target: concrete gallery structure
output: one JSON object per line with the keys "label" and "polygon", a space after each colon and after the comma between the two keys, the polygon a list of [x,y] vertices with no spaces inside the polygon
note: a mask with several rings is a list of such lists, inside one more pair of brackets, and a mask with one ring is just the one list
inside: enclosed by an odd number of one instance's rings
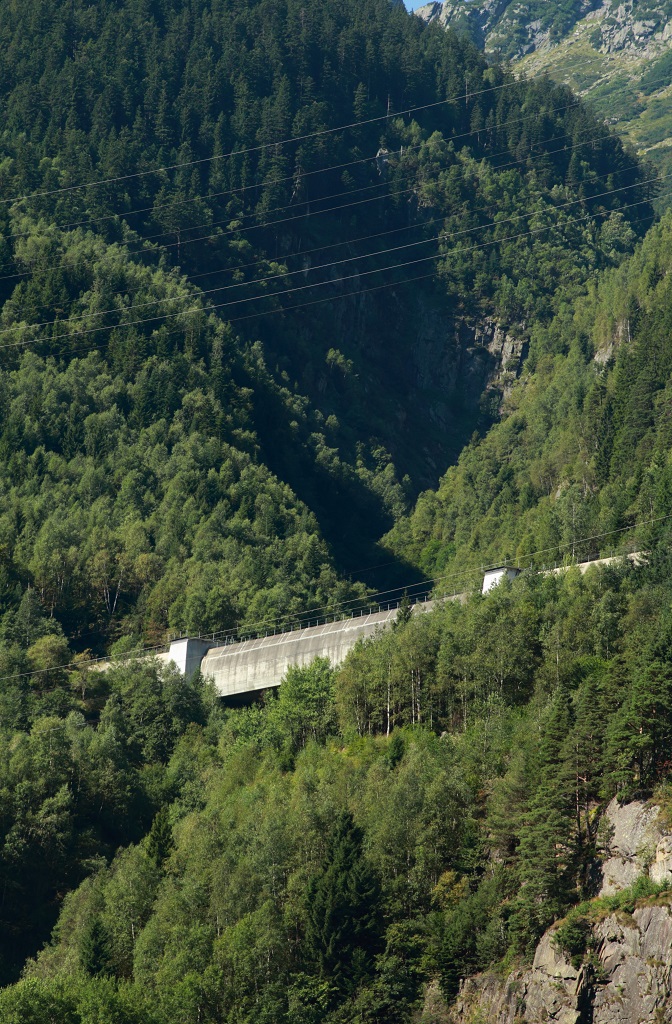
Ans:
{"label": "concrete gallery structure", "polygon": [[487,570],[484,574],[482,589],[482,593],[485,594],[504,580],[514,580],[522,571],[518,568],[510,566],[502,566]]}
{"label": "concrete gallery structure", "polygon": [[[222,644],[221,639],[200,637],[175,639],[168,649],[154,655],[143,652],[140,657],[155,657],[165,664],[172,664],[188,677],[199,671],[205,676],[212,679],[219,694],[224,698],[236,699],[278,686],[290,667],[308,665],[317,657],[328,658],[332,665],[340,665],[359,640],[365,640],[394,623],[398,615],[398,605],[383,610],[363,612],[346,618],[325,621],[283,632]],[[637,552],[539,570],[544,574],[563,572],[573,568],[583,573],[593,566],[605,566],[628,559],[636,566],[646,563],[644,553]],[[513,566],[503,565],[485,570],[482,583],[482,593],[486,594],[503,581],[515,579],[523,570]],[[414,615],[436,608],[436,601],[424,600],[413,605],[410,612]],[[466,602],[469,592],[444,597],[439,600]],[[94,666],[100,671],[110,669],[112,662],[106,661]]]}
{"label": "concrete gallery structure", "polygon": [[[169,651],[158,656],[165,663],[173,662],[184,674],[189,675],[200,669],[203,675],[213,680],[219,694],[226,699],[253,693],[279,685],[288,668],[310,664],[317,657],[325,657],[334,665],[341,664],[359,640],[364,640],[392,624],[398,615],[398,609],[394,607],[383,611],[373,612],[263,637],[259,637],[222,646],[202,639],[181,639],[172,643]],[[412,613],[431,610],[434,602],[426,601],[411,606]]]}

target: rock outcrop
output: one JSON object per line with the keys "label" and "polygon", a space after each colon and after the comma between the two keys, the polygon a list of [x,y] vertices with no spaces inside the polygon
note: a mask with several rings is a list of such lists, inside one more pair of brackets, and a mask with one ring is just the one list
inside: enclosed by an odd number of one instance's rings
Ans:
{"label": "rock outcrop", "polygon": [[469,33],[477,44],[485,49],[490,34],[505,13],[509,4],[509,0],[483,0],[479,3],[464,2],[464,0],[447,0],[443,2],[435,0],[416,9],[415,13],[426,21],[437,21],[446,27],[463,28]]}
{"label": "rock outcrop", "polygon": [[417,9],[415,13],[424,19],[465,31],[487,52],[500,52],[513,60],[535,52],[547,51],[562,40],[583,20],[592,27],[591,45],[602,54],[624,53],[638,57],[653,56],[670,45],[672,38],[672,25],[669,0],[584,0],[570,13],[565,10],[557,18],[559,5],[550,2],[544,5],[497,0],[449,0],[441,2],[434,1]]}
{"label": "rock outcrop", "polygon": [[430,416],[443,433],[447,432],[457,406],[477,406],[489,395],[506,397],[522,369],[528,345],[524,337],[505,331],[494,319],[486,318],[476,323],[457,318],[448,320],[440,314],[425,310],[418,317],[413,355],[417,401],[424,401]]}
{"label": "rock outcrop", "polygon": [[662,50],[668,48],[672,34],[672,25],[668,3],[647,4],[645,12],[641,10],[643,6],[639,0],[604,0],[599,9],[589,15],[587,19],[595,22],[595,31],[591,42],[595,49],[606,54],[622,53],[637,57],[652,57]]}
{"label": "rock outcrop", "polygon": [[[596,911],[589,941],[590,955],[578,966],[573,965],[555,944],[553,927],[540,939],[531,968],[502,978],[490,973],[464,980],[454,1006],[440,1008],[436,990],[424,1009],[422,1024],[552,1024],[672,1024],[672,893],[644,900],[631,913]],[[601,895],[609,895],[630,885],[646,871],[654,882],[672,881],[672,833],[663,823],[659,807],[636,800],[621,806],[613,799],[603,815],[601,830],[606,857],[603,864]]]}
{"label": "rock outcrop", "polygon": [[604,845],[608,855],[602,866],[602,886],[599,895],[608,895],[632,885],[647,869],[656,856],[657,846],[664,833],[658,822],[660,809],[656,805],[651,806],[639,801],[633,801],[621,806],[615,798],[608,806],[603,817]]}
{"label": "rock outcrop", "polygon": [[672,909],[668,904],[638,907],[632,915],[610,914],[593,927],[593,962],[577,970],[554,948],[552,931],[544,936],[537,950],[533,967],[502,980],[486,975],[465,981],[458,998],[447,1019],[453,1024],[550,1024],[669,1024],[672,1020]]}

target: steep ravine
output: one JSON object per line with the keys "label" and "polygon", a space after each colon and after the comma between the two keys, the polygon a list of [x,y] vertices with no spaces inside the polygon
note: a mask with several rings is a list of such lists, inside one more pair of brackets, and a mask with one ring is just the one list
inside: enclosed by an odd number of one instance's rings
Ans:
{"label": "steep ravine", "polygon": [[[388,481],[402,481],[406,501],[413,501],[422,490],[436,487],[441,477],[456,460],[476,430],[482,434],[499,418],[502,402],[522,370],[527,353],[527,339],[522,328],[504,327],[492,317],[469,318],[447,312],[438,296],[431,303],[415,297],[388,296],[387,305],[364,294],[340,304],[332,336],[339,338],[339,365],[315,358],[301,380],[296,366],[296,404],[282,403],[283,377],[272,379],[271,368],[281,361],[269,344],[267,354],[268,376],[249,381],[252,388],[264,388],[263,401],[256,402],[255,425],[266,464],[313,510],[343,572],[352,573],[366,566],[362,582],[378,590],[414,582],[414,568],[401,558],[392,566],[389,552],[379,548],[379,539],[393,527],[395,511],[390,500],[398,490],[386,491]],[[344,466],[336,496],[326,459],[335,451]],[[293,406],[300,403],[307,410],[298,434],[290,419]],[[315,444],[324,442],[324,460],[316,456]]]}
{"label": "steep ravine", "polygon": [[[538,944],[531,969],[515,971],[505,978],[489,972],[463,981],[454,1006],[446,1008],[434,987],[428,993],[421,1024],[589,1024],[665,1024],[672,1021],[672,891],[640,900],[635,906],[609,913],[597,903],[586,945],[589,952],[571,962],[554,942],[557,925],[547,931]],[[606,836],[600,896],[610,896],[632,884],[643,874],[657,884],[672,881],[672,830],[663,823],[660,808],[637,801],[621,806],[614,799],[605,812],[603,825]]]}

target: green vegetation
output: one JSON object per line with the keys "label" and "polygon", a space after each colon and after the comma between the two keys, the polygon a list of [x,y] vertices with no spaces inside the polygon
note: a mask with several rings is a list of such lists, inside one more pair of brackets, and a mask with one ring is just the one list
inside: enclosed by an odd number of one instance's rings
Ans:
{"label": "green vegetation", "polygon": [[[586,150],[553,144],[595,134],[596,122],[570,94],[547,83],[515,84],[465,42],[421,23],[385,0],[331,6],[294,0],[231,7],[205,1],[149,5],[60,3],[47,21],[36,4],[9,5],[0,30],[1,204],[0,359],[0,522],[3,614],[12,613],[29,585],[77,648],[102,649],[122,634],[160,642],[168,631],[223,629],[357,596],[364,591],[337,578],[385,560],[375,543],[446,460],[493,411],[478,408],[486,371],[467,400],[458,375],[447,393],[435,394],[432,364],[420,366],[415,341],[419,316],[441,349],[431,317],[497,315],[510,321],[549,316],[597,269],[618,263],[651,217],[643,171],[614,137]],[[406,584],[410,571],[403,566],[378,578]],[[467,71],[476,94],[466,103],[458,98]],[[268,144],[289,135],[307,138],[280,148]],[[369,122],[351,131],[336,129],[355,121]],[[333,283],[332,260],[344,280]],[[374,159],[384,145],[387,163]]]}
{"label": "green vegetation", "polygon": [[527,74],[534,75],[546,71],[554,81],[571,86],[607,124],[629,141],[662,178],[660,206],[662,210],[670,205],[670,185],[672,129],[669,96],[672,53],[663,32],[672,12],[669,0],[637,0],[630,10],[598,9],[580,18],[550,50],[541,49],[522,58],[521,66]]}
{"label": "green vegetation", "polygon": [[[466,603],[448,602],[360,645],[337,672],[322,662],[293,671],[274,696],[247,709],[224,710],[204,686],[135,662],[107,674],[94,695],[72,712],[38,719],[29,731],[7,730],[2,739],[4,840],[0,870],[13,902],[2,931],[5,976],[18,964],[17,937],[28,947],[53,919],[59,893],[68,888],[51,940],[24,969],[24,979],[0,992],[0,1020],[23,1021],[50,1014],[60,1020],[191,1021],[410,1021],[421,1002],[425,982],[438,977],[447,999],[456,992],[460,978],[481,968],[528,958],[543,930],[569,912],[555,939],[578,962],[587,950],[589,922],[613,910],[631,911],[637,901],[662,894],[645,880],[617,896],[592,902],[587,862],[600,853],[599,808],[613,796],[649,795],[667,775],[672,737],[671,675],[672,609],[669,560],[654,560],[639,569],[625,561],[582,575],[576,568],[559,575],[530,573]],[[102,714],[88,724],[80,709],[104,703]]]}
{"label": "green vegetation", "polygon": [[490,56],[499,55],[514,62],[517,71],[534,77],[546,72],[555,82],[569,86],[587,102],[598,118],[631,142],[641,157],[646,159],[662,178],[660,210],[670,206],[670,185],[672,130],[670,99],[672,56],[665,30],[672,13],[671,0],[635,0],[628,5],[577,2],[560,0],[536,0],[515,3],[504,1],[487,5],[474,0],[446,0],[439,13],[430,6],[423,12],[471,39]]}
{"label": "green vegetation", "polygon": [[[423,24],[386,0],[299,0],[58,2],[49,9],[29,0],[6,3],[0,26],[0,980],[0,1022],[75,1024],[411,1024],[432,979],[449,999],[470,971],[527,958],[543,930],[588,896],[586,863],[597,854],[599,807],[614,795],[649,794],[667,778],[672,731],[671,596],[667,541],[672,220],[650,226],[654,193],[638,160],[567,90],[548,81],[518,82],[457,35]],[[173,632],[236,631],[366,600],[375,580],[400,589],[422,574],[469,572],[485,560],[597,553],[616,529],[659,518],[632,536],[648,560],[555,577],[530,573],[488,595],[415,616],[405,601],[391,630],[360,645],[338,669],[321,660],[290,671],[276,694],[243,710],[222,707],[207,681],[128,654]],[[485,319],[529,337],[527,369],[500,411],[501,393],[484,389],[492,366],[471,342]],[[435,494],[416,495],[443,471],[473,437]],[[578,957],[584,925],[561,932]],[[111,670],[97,672],[90,655],[111,653]]]}
{"label": "green vegetation", "polygon": [[389,542],[431,574],[446,573],[509,558],[537,566],[575,557],[583,559],[609,551],[623,542],[632,550],[659,544],[663,550],[669,539],[669,428],[668,421],[670,360],[669,329],[672,219],[668,214],[649,234],[634,257],[589,289],[588,295],[534,333],[524,376],[512,392],[503,421],[465,450],[457,465],[449,470],[437,491],[422,495],[412,516],[396,525]]}
{"label": "green vegetation", "polygon": [[596,0],[551,0],[524,0],[524,2],[504,0],[486,5],[474,0],[445,0],[440,18],[454,30],[465,35],[490,53],[494,53],[506,59],[514,59],[529,50],[532,43],[541,40],[557,43],[589,12],[600,5]]}
{"label": "green vegetation", "polygon": [[670,884],[665,882],[658,884],[651,881],[648,876],[642,875],[632,886],[611,895],[597,898],[575,906],[553,931],[553,940],[557,948],[569,957],[574,967],[578,969],[587,953],[591,951],[591,925],[608,914],[616,912],[631,914],[640,901],[662,900],[665,904],[670,902]]}

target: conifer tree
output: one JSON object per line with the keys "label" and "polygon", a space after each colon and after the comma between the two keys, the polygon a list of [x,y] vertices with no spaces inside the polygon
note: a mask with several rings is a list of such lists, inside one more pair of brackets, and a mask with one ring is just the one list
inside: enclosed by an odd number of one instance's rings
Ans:
{"label": "conifer tree", "polygon": [[360,981],[371,973],[374,955],[379,951],[379,908],[380,892],[377,878],[364,857],[361,830],[355,825],[351,812],[342,812],[337,819],[329,839],[323,870],[312,882],[308,890],[308,920],[306,932],[306,947],[317,961],[321,976],[330,980],[336,989],[343,994],[352,991]]}
{"label": "conifer tree", "polygon": [[570,692],[561,684],[551,700],[541,738],[538,782],[520,832],[519,845],[521,888],[512,917],[512,928],[523,948],[531,949],[541,933],[566,906],[572,874],[575,834],[572,811],[573,780],[570,766],[563,756],[563,744],[573,725],[573,712]]}
{"label": "conifer tree", "polygon": [[168,805],[164,803],[155,816],[146,839],[146,851],[149,857],[153,860],[157,867],[161,867],[169,855],[174,845]]}
{"label": "conifer tree", "polygon": [[91,975],[97,976],[111,973],[111,953],[109,933],[98,916],[94,916],[85,930],[81,938],[79,954],[81,966]]}
{"label": "conifer tree", "polygon": [[395,619],[395,625],[401,627],[411,620],[412,614],[412,606],[407,591],[405,591],[398,609],[397,615]]}

